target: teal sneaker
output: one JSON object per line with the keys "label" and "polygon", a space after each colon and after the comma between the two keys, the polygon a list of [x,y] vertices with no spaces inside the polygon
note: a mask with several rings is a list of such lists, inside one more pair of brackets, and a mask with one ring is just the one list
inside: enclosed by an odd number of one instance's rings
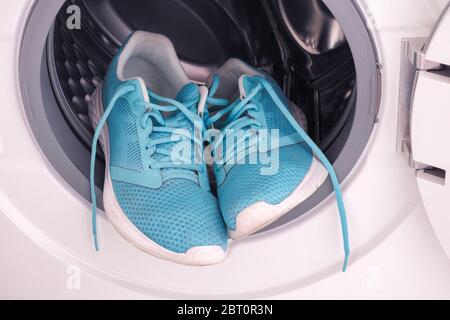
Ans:
{"label": "teal sneaker", "polygon": [[228,239],[225,226],[215,196],[211,193],[206,165],[203,159],[203,144],[200,138],[205,128],[200,114],[204,106],[205,88],[199,88],[196,84],[190,83],[180,63],[170,40],[163,36],[139,31],[131,35],[113,59],[101,88],[97,89],[90,105],[90,120],[96,129],[93,142],[91,162],[91,191],[93,208],[92,217],[95,245],[98,250],[94,177],[97,142],[100,141],[106,160],[106,168],[103,197],[106,216],[122,236],[142,251],[173,262],[190,265],[210,265],[221,261],[226,257]]}
{"label": "teal sneaker", "polygon": [[231,238],[240,239],[256,232],[269,225],[290,211],[309,197],[321,186],[330,174],[334,186],[341,216],[345,253],[344,271],[348,262],[349,248],[346,215],[339,182],[332,166],[325,156],[300,125],[298,119],[305,119],[294,115],[299,110],[290,103],[274,80],[236,59],[231,59],[211,78],[207,110],[205,117],[205,125],[210,128],[220,129],[222,136],[212,139],[212,155],[214,159],[214,171],[220,208]]}

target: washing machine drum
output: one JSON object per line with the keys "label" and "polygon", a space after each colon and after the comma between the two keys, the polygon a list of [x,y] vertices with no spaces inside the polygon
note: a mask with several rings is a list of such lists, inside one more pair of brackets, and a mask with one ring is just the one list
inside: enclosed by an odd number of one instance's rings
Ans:
{"label": "washing machine drum", "polygon": [[[88,218],[90,197],[89,188],[89,159],[93,130],[88,120],[88,104],[95,89],[102,81],[110,61],[125,38],[134,30],[145,30],[166,35],[171,39],[187,73],[192,80],[201,83],[229,58],[236,57],[270,74],[280,85],[290,99],[306,113],[310,135],[324,151],[333,163],[340,179],[345,179],[361,156],[374,127],[379,101],[379,66],[373,41],[358,8],[352,1],[337,4],[331,0],[280,0],[258,1],[222,0],[213,1],[195,0],[69,0],[45,1],[37,0],[31,12],[24,32],[20,58],[20,79],[26,86],[26,111],[33,120],[29,125],[49,166],[77,198],[86,200],[80,214],[73,222]],[[137,252],[112,231],[104,233],[118,248],[105,246],[104,251],[115,251],[84,259],[82,264],[91,269],[114,256],[121,261],[134,261],[133,266],[119,262],[116,279],[134,279],[131,283],[154,288],[191,288],[193,292],[211,292],[218,284],[224,291],[235,292],[245,287],[255,291],[264,290],[276,284],[261,285],[261,277],[254,275],[254,270],[279,274],[277,285],[298,279],[297,269],[286,261],[296,253],[275,249],[283,240],[288,242],[290,233],[284,228],[249,240],[241,246],[246,255],[239,255],[242,260],[228,259],[224,264],[202,271],[202,277],[210,280],[194,283],[200,271],[167,264]],[[331,183],[325,183],[311,198],[268,229],[274,229],[298,218],[317,206],[332,193]],[[103,154],[98,154],[96,181],[100,200],[103,178]],[[268,265],[260,249],[265,246],[280,255]],[[85,226],[86,241],[78,254],[83,257],[90,244],[89,228]],[[333,262],[321,263],[326,269]],[[274,240],[274,234],[279,233],[279,242]],[[304,275],[317,272],[309,269]],[[42,50],[42,55],[36,55],[36,50]],[[141,279],[153,279],[147,283]],[[109,228],[105,221],[104,230]],[[116,277],[109,272],[108,277]]]}
{"label": "washing machine drum", "polygon": [[[338,24],[324,5],[314,6],[318,1],[280,1],[275,7],[261,2],[248,3],[235,1],[181,1],[135,0],[127,2],[113,0],[109,1],[70,1],[59,13],[49,37],[49,63],[53,86],[61,89],[59,102],[66,116],[85,143],[90,144],[92,132],[87,116],[87,105],[93,91],[102,79],[107,67],[118,47],[132,30],[145,30],[163,34],[171,39],[191,79],[203,83],[209,75],[231,57],[239,58],[270,73],[281,83],[290,94],[291,100],[303,107],[311,119],[310,128],[316,139],[326,149],[336,137],[344,122],[348,120],[351,108],[348,103],[354,90],[355,80],[354,63],[344,35]],[[75,4],[79,6],[83,20],[80,30],[75,32],[67,28],[68,10]],[[304,8],[307,4],[314,8],[311,17],[291,16],[286,12],[307,12]],[[319,24],[328,26],[311,31],[312,19],[321,19]],[[273,29],[279,24],[285,26],[284,30]],[[268,18],[265,13],[268,9],[272,13]],[[297,21],[306,20],[303,24]]]}
{"label": "washing machine drum", "polygon": [[[239,58],[272,75],[279,83],[292,101],[304,111],[308,119],[308,131],[334,163],[342,180],[349,173],[365,145],[374,123],[374,115],[362,110],[365,133],[359,132],[352,138],[350,134],[355,115],[357,98],[355,62],[349,45],[341,27],[326,5],[321,0],[295,1],[244,2],[236,1],[179,1],[135,0],[127,2],[111,0],[107,1],[84,1],[66,1],[59,11],[48,35],[46,46],[46,60],[50,85],[57,104],[73,134],[89,149],[92,139],[93,131],[88,119],[88,106],[92,92],[101,82],[111,59],[123,40],[134,30],[144,30],[164,34],[172,40],[187,72],[192,80],[202,82],[230,57]],[[328,185],[313,203],[305,205],[303,212],[311,209],[333,189]],[[68,24],[78,12],[81,19],[79,26]],[[352,152],[346,154],[342,148],[353,139]],[[102,169],[100,163],[97,184],[102,185]],[[78,160],[83,161],[84,155],[70,160],[79,168]],[[89,197],[86,190],[81,190],[82,195]],[[65,149],[74,148],[66,143]],[[359,98],[371,99],[364,95]],[[100,150],[99,159],[103,157]]]}

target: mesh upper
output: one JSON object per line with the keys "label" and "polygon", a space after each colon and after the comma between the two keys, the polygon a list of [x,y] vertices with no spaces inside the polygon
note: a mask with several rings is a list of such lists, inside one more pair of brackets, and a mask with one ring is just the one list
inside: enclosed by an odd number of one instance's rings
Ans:
{"label": "mesh upper", "polygon": [[294,129],[290,123],[281,113],[278,109],[274,110],[275,106],[273,106],[272,100],[267,92],[263,91],[255,97],[255,100],[259,102],[263,107],[265,115],[267,125],[268,129],[276,129],[280,130],[280,137],[290,135],[296,133],[295,129]]}
{"label": "mesh upper", "polygon": [[210,192],[206,192],[193,182],[184,179],[168,180],[160,189],[151,189],[114,180],[113,185],[116,197],[122,209],[133,224],[143,233],[153,241],[167,249],[179,253],[184,253],[193,247],[199,246],[218,245],[226,249],[227,241],[227,236],[215,197]]}
{"label": "mesh upper", "polygon": [[136,128],[137,118],[131,111],[130,105],[126,99],[120,98],[117,102],[108,120],[108,124],[110,136],[110,165],[125,168],[141,171],[143,167],[142,163],[140,145]]}
{"label": "mesh upper", "polygon": [[298,186],[302,181],[309,170],[312,162],[311,150],[304,144],[299,144],[287,147],[280,148],[280,166],[277,175],[261,175],[261,168],[266,167],[268,165],[256,164],[252,165],[246,164],[240,164],[236,165],[229,171],[225,180],[218,189],[218,196],[221,210],[227,227],[232,230],[236,230],[236,218],[239,213],[250,206],[258,202],[265,202],[272,205],[279,204],[291,194]]}

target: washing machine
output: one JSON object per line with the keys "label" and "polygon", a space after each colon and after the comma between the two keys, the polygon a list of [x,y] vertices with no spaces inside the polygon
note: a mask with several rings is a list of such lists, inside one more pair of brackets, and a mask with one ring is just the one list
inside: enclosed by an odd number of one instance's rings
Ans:
{"label": "washing machine", "polygon": [[[450,298],[450,186],[447,175],[450,165],[450,154],[447,142],[450,131],[450,8],[447,0],[276,0],[254,1],[224,0],[18,0],[0,2],[0,82],[2,89],[0,125],[0,298],[125,299],[197,298],[292,299],[335,298]],[[92,133],[87,114],[91,94],[102,80],[112,56],[129,33],[136,29],[162,33],[171,39],[190,78],[200,84],[229,57],[237,57],[271,74],[292,101],[306,113],[310,135],[331,160],[341,181],[348,214],[352,253],[348,271],[342,274],[343,251],[338,213],[330,181],[325,183],[313,196],[262,232],[232,244],[229,256],[222,264],[206,267],[181,266],[149,256],[128,244],[101,214],[98,220],[102,248],[99,253],[93,249],[90,229],[89,162]],[[97,198],[101,199],[104,162],[101,150],[97,156]]]}

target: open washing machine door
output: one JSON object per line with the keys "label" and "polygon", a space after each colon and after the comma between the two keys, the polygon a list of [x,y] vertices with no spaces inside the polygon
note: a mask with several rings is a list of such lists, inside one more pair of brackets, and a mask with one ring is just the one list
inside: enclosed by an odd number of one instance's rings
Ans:
{"label": "open washing machine door", "polygon": [[450,151],[445,146],[447,139],[450,135],[450,127],[449,123],[450,115],[450,48],[447,43],[450,36],[450,5],[448,5],[435,27],[423,50],[420,55],[422,67],[417,70],[411,108],[411,145],[412,155],[417,171],[416,177],[422,199],[432,225],[439,240],[446,253],[450,258],[450,184],[447,178],[450,168]]}

